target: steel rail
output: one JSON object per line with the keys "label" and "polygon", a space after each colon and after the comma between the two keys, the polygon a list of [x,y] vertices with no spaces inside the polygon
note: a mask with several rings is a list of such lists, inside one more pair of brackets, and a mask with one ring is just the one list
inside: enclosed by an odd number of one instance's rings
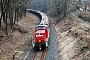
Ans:
{"label": "steel rail", "polygon": [[[45,49],[41,51],[40,60],[44,60],[45,55],[46,51],[46,49]],[[31,60],[35,60],[36,56],[38,52],[39,51],[34,51],[34,52],[31,58],[29,59]]]}
{"label": "steel rail", "polygon": [[37,53],[37,51],[35,51],[32,56],[30,60],[34,60]]}
{"label": "steel rail", "polygon": [[42,52],[40,59],[40,60],[44,60],[45,55],[46,51],[46,50],[45,48]]}

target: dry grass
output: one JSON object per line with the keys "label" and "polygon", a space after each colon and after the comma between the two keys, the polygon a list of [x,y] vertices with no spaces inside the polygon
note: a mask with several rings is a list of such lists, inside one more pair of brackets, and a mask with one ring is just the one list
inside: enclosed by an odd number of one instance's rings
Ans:
{"label": "dry grass", "polygon": [[90,29],[89,31],[90,27],[90,23],[85,21],[84,21],[73,14],[71,14],[71,15],[62,20],[56,25],[55,26],[57,38],[58,48],[57,46],[58,50],[62,51],[58,54],[61,56],[62,60],[89,60],[90,58]]}
{"label": "dry grass", "polygon": [[5,28],[3,23],[2,25],[2,29],[0,29],[0,60],[12,60],[14,54],[15,56],[16,54],[16,58],[21,54],[26,51],[30,49],[31,47],[31,42],[32,38],[31,40],[33,34],[34,26],[35,28],[36,24],[38,24],[39,21],[37,17],[32,14],[28,13],[26,14],[28,15],[21,20],[19,20],[19,22],[15,24],[14,28],[13,29],[9,29],[9,31],[8,29],[9,35],[6,36],[5,33],[4,28]]}

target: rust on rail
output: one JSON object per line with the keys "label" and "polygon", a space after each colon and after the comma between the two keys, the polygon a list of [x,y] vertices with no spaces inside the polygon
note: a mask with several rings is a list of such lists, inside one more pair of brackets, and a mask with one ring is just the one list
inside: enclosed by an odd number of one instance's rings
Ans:
{"label": "rust on rail", "polygon": [[29,60],[34,60],[37,53],[37,52],[36,50],[33,54],[32,58]]}
{"label": "rust on rail", "polygon": [[[46,49],[45,49],[41,51],[41,54],[39,60],[44,60],[45,55],[46,51]],[[38,52],[39,51],[34,51],[34,52],[30,60],[35,60],[35,58],[38,58],[36,56]]]}
{"label": "rust on rail", "polygon": [[42,52],[40,59],[40,60],[44,60],[46,50],[45,48]]}

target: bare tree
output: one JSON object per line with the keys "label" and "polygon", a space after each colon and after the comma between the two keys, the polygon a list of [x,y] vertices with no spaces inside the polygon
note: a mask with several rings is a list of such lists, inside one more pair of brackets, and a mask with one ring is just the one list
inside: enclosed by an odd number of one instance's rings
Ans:
{"label": "bare tree", "polygon": [[8,27],[8,23],[6,22],[10,22],[11,29],[17,20],[18,23],[18,18],[21,18],[21,20],[23,16],[26,16],[26,12],[27,2],[30,0],[0,0],[0,14],[1,12],[0,21],[0,29],[1,27],[1,23],[4,23],[6,26],[5,31],[6,29],[6,34],[9,34],[7,33]]}

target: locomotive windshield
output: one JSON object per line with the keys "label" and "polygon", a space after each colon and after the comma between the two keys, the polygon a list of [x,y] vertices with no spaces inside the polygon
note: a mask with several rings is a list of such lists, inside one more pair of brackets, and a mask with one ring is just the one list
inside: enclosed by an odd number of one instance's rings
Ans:
{"label": "locomotive windshield", "polygon": [[40,26],[36,27],[36,30],[46,30],[46,27],[44,26]]}

